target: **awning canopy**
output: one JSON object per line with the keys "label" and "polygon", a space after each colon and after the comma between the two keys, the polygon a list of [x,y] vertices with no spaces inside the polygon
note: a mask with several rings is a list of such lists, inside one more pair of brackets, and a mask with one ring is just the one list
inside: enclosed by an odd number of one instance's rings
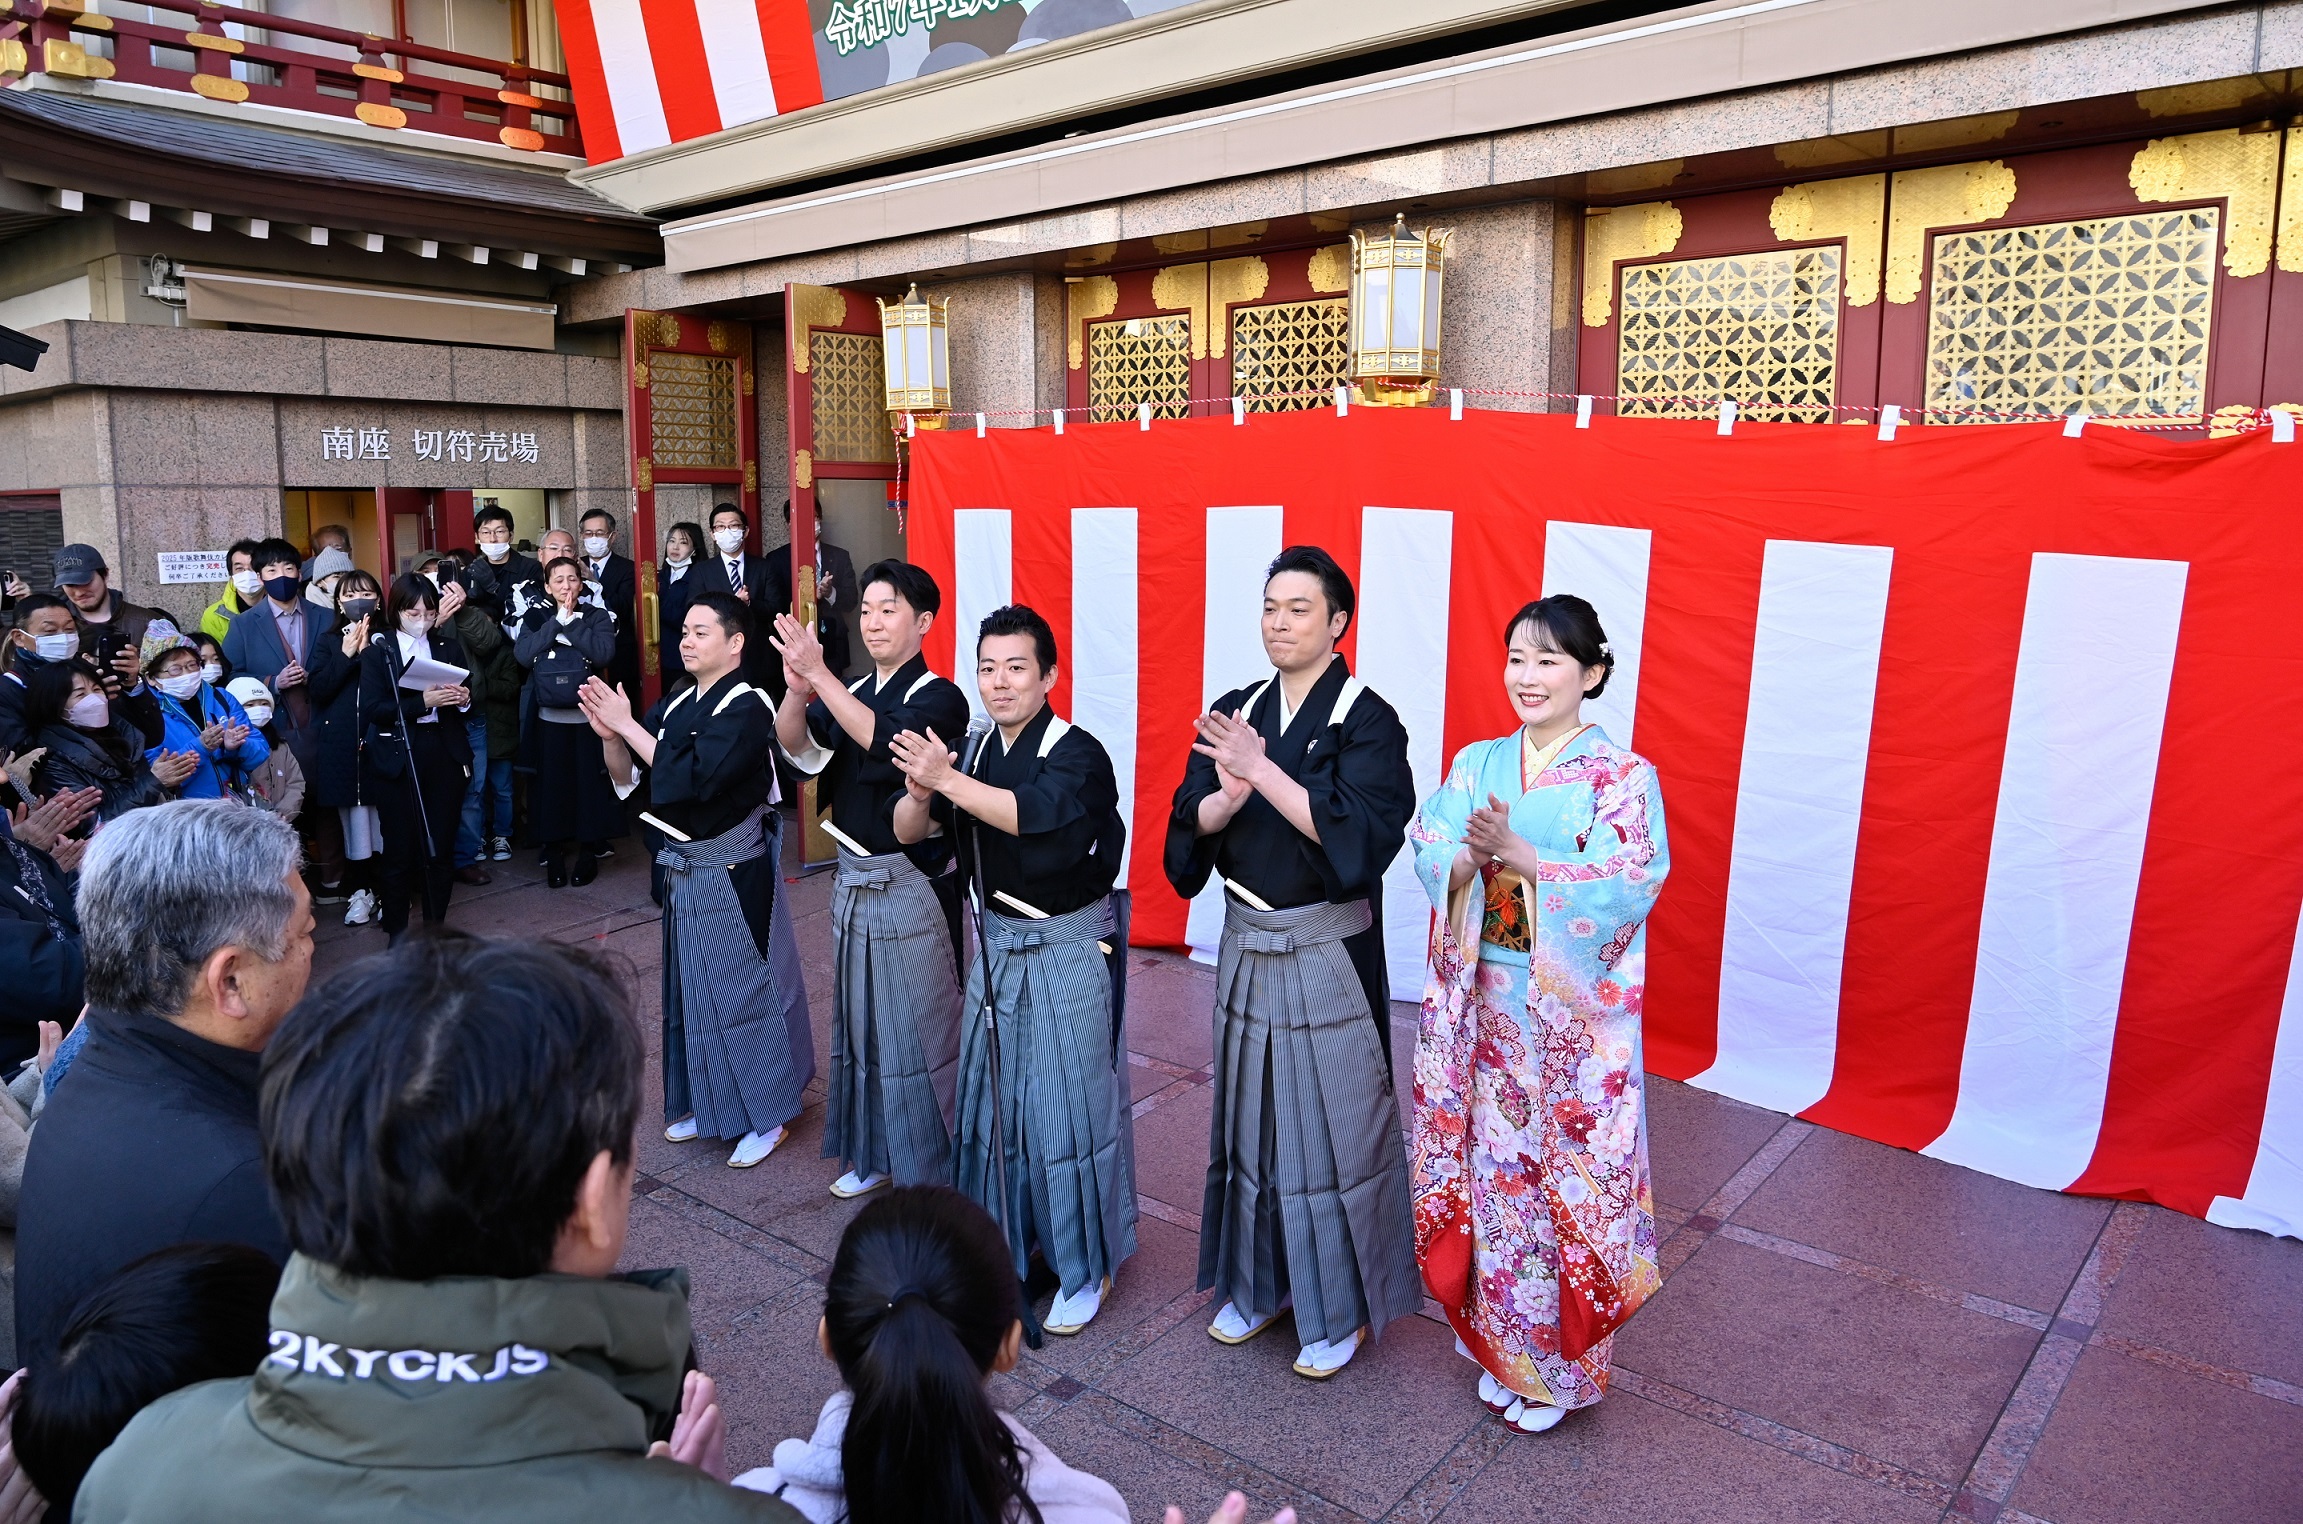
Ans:
{"label": "awning canopy", "polygon": [[194,321],[233,323],[334,333],[547,350],[553,348],[557,304],[526,299],[320,279],[275,273],[186,266],[184,274],[188,318]]}

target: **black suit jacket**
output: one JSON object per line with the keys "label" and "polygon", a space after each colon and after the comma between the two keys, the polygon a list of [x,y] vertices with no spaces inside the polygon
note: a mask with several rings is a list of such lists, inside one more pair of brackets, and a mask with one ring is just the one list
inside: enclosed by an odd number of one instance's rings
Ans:
{"label": "black suit jacket", "polygon": [[[785,690],[781,658],[769,642],[775,614],[789,611],[793,597],[788,562],[779,577],[769,558],[746,552],[741,569],[742,584],[748,591],[753,630],[747,640],[743,670],[745,680],[780,701]],[[696,581],[695,594],[732,591],[725,558],[715,548],[712,557],[689,574]]]}
{"label": "black suit jacket", "polygon": [[605,561],[597,577],[603,602],[616,621],[616,652],[609,668],[610,682],[623,686],[627,694],[637,696],[640,691],[641,658],[636,600],[636,567],[632,559],[612,553]]}
{"label": "black suit jacket", "polygon": [[[830,671],[844,679],[848,674],[852,654],[845,617],[856,608],[859,597],[852,558],[844,548],[830,543],[819,543],[820,576],[831,584],[832,596],[827,600],[819,582],[817,631]],[[786,588],[793,587],[791,546],[787,544],[767,553],[772,575],[779,577]]]}

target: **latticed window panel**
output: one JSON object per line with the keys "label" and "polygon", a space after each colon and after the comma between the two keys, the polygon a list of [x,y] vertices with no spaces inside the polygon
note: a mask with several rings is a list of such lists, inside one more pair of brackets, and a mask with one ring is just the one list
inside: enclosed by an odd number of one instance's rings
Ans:
{"label": "latticed window panel", "polygon": [[1623,270],[1618,369],[1619,413],[1628,416],[1687,417],[1711,414],[1721,400],[1734,400],[1742,417],[1766,421],[1829,422],[1835,394],[1841,250],[1834,246],[1630,266]]}
{"label": "latticed window panel", "polygon": [[887,412],[882,338],[876,335],[817,330],[811,335],[812,415],[815,460],[845,462],[892,462],[895,458],[895,440]]}
{"label": "latticed window panel", "polygon": [[735,359],[659,351],[650,356],[651,456],[655,469],[735,469],[739,466],[737,375]]}
{"label": "latticed window panel", "polygon": [[1349,302],[1334,298],[1233,308],[1231,320],[1232,387],[1250,411],[1269,412],[1306,409],[1329,404],[1335,387],[1348,381],[1350,354]]}
{"label": "latticed window panel", "polygon": [[2218,208],[2199,208],[1941,235],[1935,239],[1930,318],[1927,408],[1930,419],[1948,422],[2002,421],[1990,415],[2065,416],[2083,404],[2094,414],[2202,417],[2220,224]]}
{"label": "latticed window panel", "polygon": [[1114,421],[1135,416],[1141,403],[1150,403],[1155,418],[1187,417],[1190,397],[1190,317],[1186,314],[1097,323],[1089,327],[1087,362],[1090,418],[1095,421]]}

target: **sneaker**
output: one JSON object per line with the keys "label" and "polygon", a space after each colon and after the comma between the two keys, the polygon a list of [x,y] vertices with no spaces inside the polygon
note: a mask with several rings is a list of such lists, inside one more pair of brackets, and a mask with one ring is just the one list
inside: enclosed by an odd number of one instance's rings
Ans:
{"label": "sneaker", "polygon": [[511,843],[507,837],[499,835],[491,838],[489,856],[490,860],[499,862],[510,861],[512,854]]}
{"label": "sneaker", "polygon": [[311,903],[315,905],[327,906],[346,903],[346,892],[340,882],[336,884],[325,884],[311,887]]}
{"label": "sneaker", "polygon": [[377,899],[371,890],[361,889],[352,893],[344,917],[344,924],[350,926],[367,925],[376,918],[378,911]]}
{"label": "sneaker", "polygon": [[698,1137],[698,1127],[695,1119],[692,1115],[669,1124],[664,1130],[664,1136],[667,1141],[674,1143],[685,1143],[693,1141]]}
{"label": "sneaker", "polygon": [[1321,1340],[1304,1345],[1293,1368],[1296,1373],[1309,1379],[1326,1380],[1349,1363],[1365,1338],[1367,1330],[1363,1325],[1345,1340],[1332,1342]]}
{"label": "sneaker", "polygon": [[851,1169],[830,1185],[830,1192],[835,1198],[850,1199],[864,1195],[888,1183],[890,1177],[884,1173],[861,1175]]}
{"label": "sneaker", "polygon": [[1110,1291],[1111,1281],[1108,1275],[1101,1282],[1087,1287],[1075,1294],[1058,1296],[1051,1307],[1045,1325],[1045,1332],[1061,1336],[1076,1335],[1092,1321],[1100,1310],[1101,1299]]}
{"label": "sneaker", "polygon": [[1245,1343],[1266,1329],[1278,1316],[1277,1312],[1255,1319],[1241,1313],[1234,1302],[1227,1301],[1208,1327],[1210,1337],[1223,1344],[1236,1345]]}
{"label": "sneaker", "polygon": [[727,1161],[730,1167],[742,1169],[752,1167],[768,1158],[785,1137],[785,1127],[779,1126],[768,1132],[750,1131],[741,1139]]}

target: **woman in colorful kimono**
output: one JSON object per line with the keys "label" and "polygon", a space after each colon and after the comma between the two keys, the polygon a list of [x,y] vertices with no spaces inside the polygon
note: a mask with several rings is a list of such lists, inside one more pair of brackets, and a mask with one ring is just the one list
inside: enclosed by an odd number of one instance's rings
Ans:
{"label": "woman in colorful kimono", "polygon": [[1437,910],[1416,1058],[1411,1168],[1417,1255],[1425,1282],[1456,1328],[1459,1351],[1481,1366],[1480,1399],[1523,1432],[1540,1433],[1605,1394],[1612,1334],[1660,1284],[1646,1139],[1641,1023],[1644,988],[1644,925],[1668,870],[1662,802],[1654,766],[1581,719],[1582,701],[1601,694],[1615,662],[1593,609],[1583,599],[1563,594],[1528,604],[1508,621],[1505,686],[1521,728],[1465,748],[1410,828],[1418,875]]}

